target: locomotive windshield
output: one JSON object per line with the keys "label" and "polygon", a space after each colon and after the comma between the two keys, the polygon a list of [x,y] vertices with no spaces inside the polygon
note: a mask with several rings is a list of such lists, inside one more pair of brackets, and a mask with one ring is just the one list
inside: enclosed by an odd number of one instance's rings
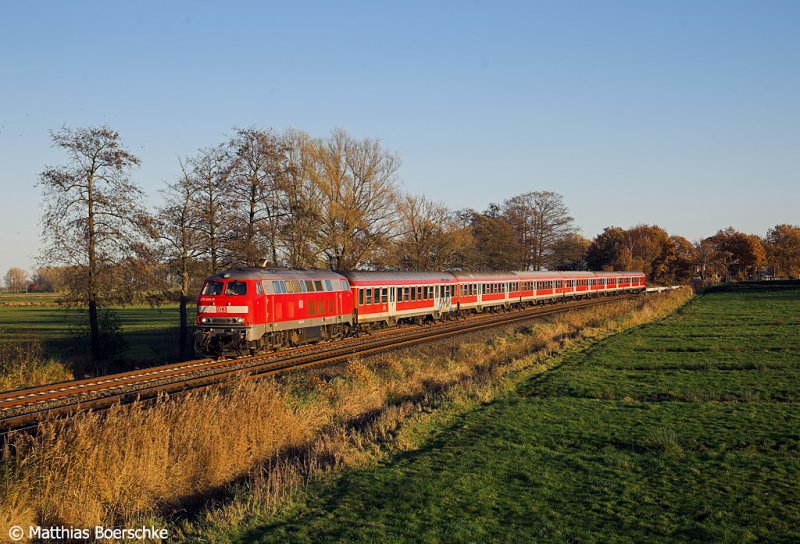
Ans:
{"label": "locomotive windshield", "polygon": [[226,286],[225,293],[226,296],[233,296],[246,295],[247,291],[247,286],[246,282],[240,281],[229,281]]}
{"label": "locomotive windshield", "polygon": [[211,281],[207,282],[202,292],[203,295],[221,295],[223,291],[223,282],[219,281]]}

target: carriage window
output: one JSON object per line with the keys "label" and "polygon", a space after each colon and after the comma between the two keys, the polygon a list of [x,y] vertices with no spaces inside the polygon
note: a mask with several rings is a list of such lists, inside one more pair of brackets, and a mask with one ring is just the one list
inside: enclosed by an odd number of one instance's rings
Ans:
{"label": "carriage window", "polygon": [[223,282],[212,281],[207,283],[204,288],[202,294],[205,295],[221,295],[223,291]]}
{"label": "carriage window", "polygon": [[318,292],[324,291],[322,281],[318,280],[317,280],[315,281],[314,282],[314,290]]}
{"label": "carriage window", "polygon": [[358,304],[359,306],[363,306],[364,304],[364,291],[363,289],[359,289],[358,292]]}
{"label": "carriage window", "polygon": [[395,301],[395,297],[396,289],[397,288],[393,287],[391,289],[390,287],[390,292],[391,302],[394,303]]}
{"label": "carriage window", "polygon": [[423,288],[420,286],[419,286],[415,289],[417,289],[417,299],[419,300],[423,300]]}
{"label": "carriage window", "polygon": [[381,302],[384,303],[388,303],[388,288],[382,288],[381,291]]}
{"label": "carriage window", "polygon": [[325,290],[328,291],[333,291],[331,280],[325,280]]}
{"label": "carriage window", "polygon": [[413,287],[411,287],[410,290],[410,301],[415,301],[416,299],[416,289]]}
{"label": "carriage window", "polygon": [[371,305],[372,303],[372,289],[367,289],[366,292],[366,299],[365,304],[367,305]]}
{"label": "carriage window", "polygon": [[380,301],[380,288],[375,288],[374,291],[374,297],[373,299],[375,304],[378,304]]}
{"label": "carriage window", "polygon": [[226,284],[225,295],[228,296],[237,296],[246,295],[247,291],[247,286],[246,282],[240,281],[231,281]]}

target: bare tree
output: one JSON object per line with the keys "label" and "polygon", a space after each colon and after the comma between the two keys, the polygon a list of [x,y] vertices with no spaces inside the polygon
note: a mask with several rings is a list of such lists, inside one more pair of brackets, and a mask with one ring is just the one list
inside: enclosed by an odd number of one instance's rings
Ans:
{"label": "bare tree", "polygon": [[193,202],[198,214],[199,245],[206,263],[206,272],[214,272],[230,264],[233,259],[230,248],[231,231],[228,204],[234,201],[231,195],[230,183],[231,161],[226,145],[200,150],[197,156],[186,161],[187,175],[196,189],[193,193]]}
{"label": "bare tree", "polygon": [[239,250],[245,263],[252,266],[264,256],[265,250],[274,264],[278,263],[280,222],[288,213],[282,207],[283,202],[282,193],[287,168],[284,144],[280,138],[270,131],[251,129],[238,129],[236,135],[229,144],[231,155],[233,159],[230,181],[231,192],[236,198],[234,209],[237,233],[241,233]]}
{"label": "bare tree", "polygon": [[46,244],[44,255],[46,260],[73,265],[78,272],[78,282],[71,285],[72,291],[88,304],[91,347],[95,359],[102,359],[97,307],[103,290],[113,284],[113,279],[103,277],[112,266],[129,256],[148,223],[148,216],[138,203],[144,194],[128,177],[131,169],[139,164],[139,159],[122,147],[118,133],[106,126],[74,129],[65,128],[51,134],[54,145],[67,153],[68,161],[66,165],[46,168],[40,175],[40,185],[43,190],[45,209],[42,219],[43,233]]}
{"label": "bare tree", "polygon": [[66,281],[66,271],[63,267],[47,266],[43,266],[38,268],[32,280],[37,284],[37,290],[48,292],[59,292],[63,291],[67,288]]}
{"label": "bare tree", "polygon": [[283,189],[284,202],[282,207],[286,214],[280,231],[285,253],[285,262],[292,267],[318,267],[321,250],[319,243],[322,216],[323,196],[320,186],[315,182],[319,177],[316,173],[318,154],[320,143],[301,131],[289,129],[283,136],[287,165]]}
{"label": "bare tree", "polygon": [[523,263],[524,268],[530,270],[539,270],[546,265],[556,243],[568,235],[576,232],[575,226],[561,195],[553,192],[543,191],[527,193],[513,197],[505,202],[503,206],[503,214],[512,226],[517,235],[518,240],[524,248]]}
{"label": "bare tree", "polygon": [[195,206],[199,188],[184,162],[180,160],[181,174],[179,179],[165,188],[162,192],[164,196],[164,203],[158,213],[159,235],[164,245],[162,256],[169,269],[176,277],[179,290],[179,310],[180,318],[179,341],[179,357],[184,358],[188,353],[188,327],[187,304],[192,292],[192,275],[197,273],[197,262],[203,253],[201,242],[200,215]]}
{"label": "bare tree", "polygon": [[335,130],[330,137],[318,150],[318,167],[315,175],[322,194],[322,217],[320,242],[332,268],[347,269],[369,264],[371,258],[379,252],[393,235],[397,220],[395,204],[399,198],[395,179],[400,163],[398,156],[383,149],[379,141],[371,139],[357,140],[342,130]]}
{"label": "bare tree", "polygon": [[394,244],[391,261],[393,267],[410,270],[446,270],[460,265],[472,242],[469,230],[458,223],[454,215],[446,206],[428,200],[419,196],[406,195],[398,204],[399,223],[401,232]]}
{"label": "bare tree", "polygon": [[11,267],[4,276],[4,282],[9,292],[17,293],[26,291],[28,276],[27,272],[21,268],[17,267]]}

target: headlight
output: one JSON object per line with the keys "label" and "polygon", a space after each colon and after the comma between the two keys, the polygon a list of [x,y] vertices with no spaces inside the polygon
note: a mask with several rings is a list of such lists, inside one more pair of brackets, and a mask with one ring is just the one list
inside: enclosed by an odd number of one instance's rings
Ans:
{"label": "headlight", "polygon": [[245,323],[244,322],[244,318],[243,317],[240,317],[236,318],[236,323],[241,324]]}
{"label": "headlight", "polygon": [[210,319],[206,317],[202,317],[201,319],[200,317],[200,322],[203,323],[209,323],[210,321]]}

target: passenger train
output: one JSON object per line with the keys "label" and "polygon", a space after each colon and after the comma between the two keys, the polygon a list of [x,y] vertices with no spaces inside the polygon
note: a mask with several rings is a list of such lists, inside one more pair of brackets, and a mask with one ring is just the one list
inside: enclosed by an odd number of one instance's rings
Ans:
{"label": "passenger train", "polygon": [[364,329],[457,318],[470,313],[502,311],[547,303],[645,290],[645,275],[638,272],[386,272],[352,270],[334,271],[276,268],[250,267],[229,270],[212,275],[205,280],[197,301],[197,319],[194,343],[196,353],[208,355],[247,354],[347,336]]}

